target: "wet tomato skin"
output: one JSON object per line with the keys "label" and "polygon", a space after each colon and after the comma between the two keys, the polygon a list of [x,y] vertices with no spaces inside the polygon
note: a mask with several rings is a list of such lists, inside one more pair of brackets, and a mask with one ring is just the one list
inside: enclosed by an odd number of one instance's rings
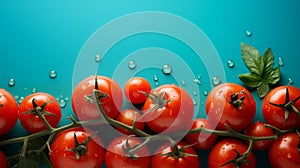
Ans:
{"label": "wet tomato skin", "polygon": [[44,111],[51,113],[53,115],[44,114],[45,118],[49,124],[53,127],[56,127],[60,121],[62,114],[61,109],[59,104],[53,96],[47,93],[42,92],[38,92],[29,95],[23,99],[22,103],[20,105],[20,112],[19,117],[21,125],[25,128],[28,132],[33,133],[39,132],[47,129],[47,128],[42,120],[38,115],[34,114],[28,114],[27,112],[36,108],[33,106],[32,100],[35,99],[38,106],[42,106],[45,102],[50,102],[44,107]]}
{"label": "wet tomato skin", "polygon": [[[129,126],[132,126],[133,124],[134,119],[134,115],[136,115],[136,119],[135,128],[139,130],[143,131],[145,124],[144,123],[140,121],[141,115],[138,111],[131,109],[126,109],[122,111],[116,119],[116,120]],[[129,135],[133,134],[132,132],[126,129],[120,127],[116,127],[116,131],[117,130],[122,133],[125,134]]]}
{"label": "wet tomato skin", "polygon": [[273,168],[296,168],[300,167],[300,154],[298,150],[299,146],[300,139],[298,134],[295,132],[291,132],[282,135],[272,144],[268,152],[268,158],[269,162],[272,167]]}
{"label": "wet tomato skin", "polygon": [[124,94],[127,100],[133,104],[139,104],[145,102],[145,101],[147,97],[142,93],[141,92],[148,94],[151,92],[151,86],[149,82],[144,78],[140,77],[134,77],[132,78],[131,78],[125,83],[124,88]]}
{"label": "wet tomato skin", "polygon": [[3,89],[0,89],[0,136],[6,134],[13,129],[17,122],[19,117],[19,107],[17,103],[12,94],[7,91]]}

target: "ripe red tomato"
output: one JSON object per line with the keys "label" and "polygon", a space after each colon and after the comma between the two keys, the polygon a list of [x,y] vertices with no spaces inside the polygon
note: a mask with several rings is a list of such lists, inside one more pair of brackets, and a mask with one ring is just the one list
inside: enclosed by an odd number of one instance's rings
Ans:
{"label": "ripe red tomato", "polygon": [[[193,147],[200,150],[205,150],[211,148],[217,139],[217,136],[213,134],[209,134],[200,132],[201,133],[197,133],[187,134],[185,137],[186,141],[190,144],[195,144]],[[191,128],[191,129],[195,129],[203,127],[203,128],[210,129],[214,129],[206,119],[200,118],[196,118],[198,119],[194,120],[193,124]]]}
{"label": "ripe red tomato", "polygon": [[227,130],[224,124],[226,124],[231,128],[236,131],[240,131],[247,127],[252,121],[255,115],[256,111],[256,103],[253,97],[247,89],[240,85],[232,83],[225,83],[215,87],[209,94],[206,101],[206,114],[208,115],[208,119],[212,123],[217,123],[217,129],[223,130]]}
{"label": "ripe red tomato", "polygon": [[150,155],[149,150],[146,145],[141,148],[132,156],[123,150],[128,150],[132,148],[137,145],[141,144],[142,143],[138,138],[134,137],[121,136],[123,137],[118,137],[113,140],[108,146],[106,152],[105,159],[105,163],[107,168],[118,168],[122,167],[131,168],[149,168],[151,159]]}
{"label": "ripe red tomato", "polygon": [[282,135],[273,143],[269,149],[268,156],[269,162],[272,167],[273,168],[299,168],[300,166],[300,157],[299,148],[300,140],[299,135],[295,132],[291,132]]}
{"label": "ripe red tomato", "polygon": [[151,98],[147,98],[144,105],[142,109],[143,113],[143,119],[151,130],[158,132],[166,131],[167,132],[172,132],[185,130],[189,130],[192,123],[192,119],[194,114],[194,107],[192,99],[188,93],[183,89],[175,85],[166,84],[158,87],[153,90],[150,94]]}
{"label": "ripe red tomato", "polygon": [[3,168],[8,168],[8,163],[6,157],[2,151],[0,149],[0,167]]}
{"label": "ripe red tomato", "polygon": [[132,78],[131,78],[125,83],[124,88],[124,94],[127,100],[133,104],[139,104],[145,102],[146,98],[147,98],[144,94],[139,91],[141,91],[147,94],[149,94],[151,91],[151,86],[149,82],[145,79],[141,77],[134,77]]}
{"label": "ripe red tomato", "polygon": [[[242,155],[247,149],[249,147],[242,142],[238,140],[234,139],[223,139],[217,143],[213,146],[208,158],[208,167],[211,168],[221,168],[219,167],[226,168],[234,168],[234,163],[227,163],[237,158],[238,154]],[[251,151],[250,153],[246,158],[246,163],[242,164],[237,163],[240,168],[256,168],[256,159],[253,153]]]}
{"label": "ripe red tomato", "polygon": [[[92,95],[95,88],[95,76],[91,76],[82,80],[75,88],[73,92],[72,99],[72,107],[74,112],[78,119],[83,121],[99,119],[102,116],[97,107],[93,102],[89,102],[86,98],[86,96]],[[103,76],[97,76],[97,84],[98,90],[108,95],[110,97],[105,97],[100,100],[100,102],[105,113],[109,118],[114,118],[118,116],[123,104],[123,95],[122,91],[120,87],[113,79]]]}
{"label": "ripe red tomato", "polygon": [[300,93],[300,89],[297,88],[293,86],[279,86],[270,91],[265,97],[262,104],[262,110],[263,116],[267,123],[276,127],[280,129],[290,129],[299,128],[300,126],[300,114],[295,113],[295,109],[300,110],[300,99],[299,101]]}
{"label": "ripe red tomato", "polygon": [[16,124],[18,120],[19,112],[19,108],[17,103],[13,96],[7,91],[3,89],[0,89],[0,136],[1,136],[7,133],[11,130],[13,129],[13,128]]}
{"label": "ripe red tomato", "polygon": [[58,124],[62,116],[61,111],[60,105],[59,104],[53,96],[47,93],[39,92],[37,93],[31,94],[24,98],[24,99],[20,105],[20,112],[19,117],[21,125],[28,131],[28,132],[33,133],[39,132],[47,129],[47,127],[39,116],[39,114],[44,115],[45,118],[52,127],[56,127]]}
{"label": "ripe red tomato", "polygon": [[188,144],[182,141],[180,141],[177,145],[178,149],[181,150],[178,154],[174,153],[174,147],[173,147],[169,145],[164,145],[157,150],[156,152],[157,154],[152,157],[151,163],[151,167],[154,168],[199,168],[200,166],[200,160],[198,156],[196,151],[190,146],[190,147],[185,148]]}
{"label": "ripe red tomato", "polygon": [[[50,160],[54,168],[68,167],[77,168],[89,167],[94,168],[99,168],[103,164],[104,158],[104,150],[102,146],[102,143],[98,135],[90,135],[93,134],[89,131],[87,132],[80,127],[76,127],[78,128],[69,129],[62,132],[58,134],[51,145]],[[76,137],[78,144],[76,144],[74,134]],[[92,138],[88,141],[89,136]]]}
{"label": "ripe red tomato", "polygon": [[[245,130],[245,135],[257,137],[273,136],[274,134],[273,130],[270,128],[265,127],[265,123],[260,121],[256,121],[256,122],[252,124],[248,127]],[[273,141],[274,140],[260,140],[262,141],[258,141],[254,142],[253,147],[252,149],[259,150],[264,150],[269,148]]]}
{"label": "ripe red tomato", "polygon": [[[123,110],[116,119],[116,120],[125,124],[129,126],[133,126],[134,116],[136,112],[136,121],[135,128],[140,130],[143,131],[144,127],[144,123],[140,121],[141,116],[142,115],[135,110],[131,109],[125,109],[127,110]],[[126,129],[120,127],[116,127],[116,129],[122,133],[129,135],[134,133]]]}

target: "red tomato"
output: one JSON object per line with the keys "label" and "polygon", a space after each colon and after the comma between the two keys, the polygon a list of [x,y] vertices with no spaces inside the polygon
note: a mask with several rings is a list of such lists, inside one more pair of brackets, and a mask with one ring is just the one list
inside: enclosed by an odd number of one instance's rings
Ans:
{"label": "red tomato", "polygon": [[[82,121],[100,119],[101,115],[96,105],[86,99],[86,96],[93,95],[93,91],[95,88],[95,76],[91,76],[86,78],[79,83],[75,88],[73,92],[72,99],[72,107],[74,112],[78,119]],[[105,97],[100,100],[100,102],[105,113],[109,118],[114,118],[118,116],[123,104],[123,94],[121,89],[115,81],[110,78],[103,76],[97,76],[98,90],[108,95],[110,97]]]}
{"label": "red tomato", "polygon": [[106,152],[105,159],[106,167],[109,168],[118,168],[122,167],[131,168],[149,168],[151,159],[150,155],[149,150],[146,145],[144,146],[138,150],[137,151],[132,157],[127,153],[123,150],[125,149],[128,150],[132,148],[137,145],[141,144],[142,143],[138,138],[134,137],[121,136],[123,137],[118,137],[113,140],[109,145]]}
{"label": "red tomato", "polygon": [[213,123],[218,123],[217,128],[221,130],[227,130],[224,124],[226,124],[231,128],[236,131],[240,131],[247,127],[252,121],[255,116],[256,110],[256,103],[253,97],[248,90],[241,86],[237,84],[231,83],[225,83],[215,87],[209,94],[206,101],[206,114],[208,115],[208,119]]}
{"label": "red tomato", "polygon": [[[208,167],[211,168],[220,168],[222,165],[222,168],[234,168],[234,163],[229,163],[227,162],[234,160],[238,155],[239,154],[241,155],[246,151],[248,147],[242,142],[238,140],[234,139],[223,139],[214,145],[209,155],[208,160]],[[238,162],[238,166],[240,166],[240,168],[256,168],[256,159],[253,153],[251,151],[250,154],[246,157],[248,164],[246,163],[239,165],[239,163]],[[227,163],[229,164],[223,165],[226,163]]]}
{"label": "red tomato", "polygon": [[300,157],[299,148],[300,140],[299,135],[295,132],[291,132],[282,135],[272,144],[269,150],[268,155],[269,162],[272,167],[273,168],[299,168],[300,166]]}
{"label": "red tomato", "polygon": [[[80,127],[77,128],[69,129],[62,132],[58,134],[51,145],[50,160],[54,168],[70,167],[75,168],[84,168],[82,167],[99,168],[103,164],[104,158],[104,150],[102,147],[102,143],[98,135],[91,135],[91,133],[87,132]],[[78,144],[76,144],[74,135],[75,133]],[[92,140],[91,138],[88,142],[87,139],[91,136]],[[80,153],[82,154],[75,154]]]}
{"label": "red tomato", "polygon": [[38,113],[39,113],[45,117],[45,118],[52,127],[56,127],[58,124],[62,116],[61,111],[60,105],[59,104],[53,96],[47,93],[39,92],[37,93],[31,94],[24,98],[24,99],[20,105],[20,112],[19,117],[21,125],[28,131],[28,132],[33,133],[39,132],[47,129],[47,128],[42,120],[39,116]]}
{"label": "red tomato", "polygon": [[132,78],[131,78],[125,83],[124,88],[124,94],[127,100],[133,104],[139,104],[145,102],[146,98],[147,98],[144,94],[139,91],[141,91],[147,94],[149,94],[151,91],[151,86],[149,82],[145,79],[141,77],[134,77]]}
{"label": "red tomato", "polygon": [[17,103],[13,96],[7,91],[3,89],[0,89],[0,136],[1,136],[7,133],[11,130],[13,129],[13,128],[16,124],[18,120],[19,110],[18,104]]}
{"label": "red tomato", "polygon": [[[141,119],[141,114],[140,114],[136,111],[132,109],[125,109],[127,110],[123,110],[120,115],[116,118],[116,120],[125,124],[129,126],[133,126],[134,116],[136,112],[136,123],[135,128],[139,130],[143,131],[144,127],[144,123],[139,121],[140,117]],[[120,127],[116,127],[117,130],[123,133],[128,135],[133,134],[131,131],[125,129]]]}
{"label": "red tomato", "polygon": [[[215,142],[217,138],[217,136],[213,134],[202,133],[200,132],[201,133],[197,133],[187,134],[185,137],[186,141],[190,144],[195,144],[193,147],[197,149],[204,150],[209,149]],[[214,129],[206,119],[200,118],[196,118],[198,119],[194,120],[193,124],[191,128],[191,129],[195,129],[203,127],[204,128],[210,129]]]}
{"label": "red tomato", "polygon": [[[274,134],[273,130],[270,128],[265,127],[265,123],[260,121],[257,121],[249,126],[249,127],[245,129],[245,135],[257,137],[273,136]],[[264,150],[269,148],[273,141],[274,140],[260,140],[262,141],[258,141],[254,142],[253,147],[253,149],[258,150]]]}
{"label": "red tomato", "polygon": [[270,91],[265,97],[262,104],[262,108],[263,116],[267,123],[276,127],[280,129],[290,129],[299,128],[300,126],[300,114],[295,113],[295,109],[300,110],[300,99],[299,101],[300,93],[300,89],[297,88],[293,86],[279,86]]}
{"label": "red tomato", "polygon": [[0,167],[3,168],[8,168],[8,163],[6,157],[2,151],[0,149]]}
{"label": "red tomato", "polygon": [[142,109],[143,113],[143,118],[146,123],[150,129],[156,132],[163,132],[161,131],[172,132],[185,130],[189,130],[192,123],[192,119],[194,114],[194,107],[192,99],[188,93],[183,89],[175,85],[170,85],[166,84],[158,87],[153,90],[150,94],[151,98],[147,98],[144,105]]}
{"label": "red tomato", "polygon": [[173,147],[169,145],[164,145],[157,150],[156,152],[157,154],[152,157],[151,163],[151,167],[154,168],[200,168],[200,160],[198,156],[196,151],[190,146],[191,147],[184,148],[189,144],[186,144],[186,143],[182,141],[177,144],[177,146],[179,150],[179,154],[174,153],[174,147]]}

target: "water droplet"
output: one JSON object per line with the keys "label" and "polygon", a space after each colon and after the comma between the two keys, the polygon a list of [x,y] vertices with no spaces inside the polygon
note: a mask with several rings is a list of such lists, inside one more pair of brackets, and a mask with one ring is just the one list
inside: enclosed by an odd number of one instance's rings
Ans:
{"label": "water droplet", "polygon": [[17,100],[21,97],[18,95],[16,95],[14,96],[15,100]]}
{"label": "water droplet", "polygon": [[14,86],[15,85],[15,81],[12,77],[12,79],[9,79],[8,84],[10,86]]}
{"label": "water droplet", "polygon": [[233,68],[234,66],[234,62],[232,60],[228,60],[227,62],[227,66],[230,68]]}
{"label": "water droplet", "polygon": [[58,73],[54,70],[51,70],[49,73],[49,77],[52,78],[56,78],[57,74]]}
{"label": "water droplet", "polygon": [[65,100],[61,100],[59,101],[60,107],[64,108],[66,105],[66,104]]}
{"label": "water droplet", "polygon": [[288,78],[288,84],[293,84],[293,80],[290,78]]}
{"label": "water droplet", "polygon": [[205,96],[209,95],[208,94],[208,93],[205,89],[203,92],[204,97]]}
{"label": "water droplet", "polygon": [[24,91],[27,91],[28,89],[29,88],[24,88]]}
{"label": "water droplet", "polygon": [[221,83],[221,79],[220,78],[215,76],[215,77],[212,78],[212,84],[215,86],[219,85]]}
{"label": "water droplet", "polygon": [[155,73],[155,75],[153,75],[153,79],[154,81],[158,81],[158,77]]}
{"label": "water droplet", "polygon": [[196,96],[198,95],[197,91],[193,91],[193,95]]}
{"label": "water droplet", "polygon": [[56,100],[59,101],[60,99],[59,95],[57,98],[56,96]]}
{"label": "water droplet", "polygon": [[194,78],[194,83],[199,84],[197,85],[201,85],[203,83],[199,80],[201,79],[196,78],[195,80]]}
{"label": "water droplet", "polygon": [[95,57],[95,61],[98,62],[100,62],[102,59],[101,55],[97,54]]}
{"label": "water droplet", "polygon": [[22,95],[18,100],[19,104],[20,102],[21,104],[24,99],[24,97]]}
{"label": "water droplet", "polygon": [[158,86],[159,86],[159,84],[156,80],[155,85]]}
{"label": "water droplet", "polygon": [[162,72],[166,75],[172,74],[171,73],[172,71],[172,67],[170,65],[166,64],[162,67]]}
{"label": "water droplet", "polygon": [[128,66],[128,68],[133,69],[135,69],[137,65],[134,61],[129,61]]}
{"label": "water droplet", "polygon": [[252,36],[252,32],[250,30],[246,30],[245,33],[246,36],[248,37]]}
{"label": "water droplet", "polygon": [[38,92],[37,91],[37,89],[36,88],[32,88],[31,92],[34,93]]}
{"label": "water droplet", "polygon": [[68,96],[66,96],[64,100],[67,101],[69,101],[70,100]]}
{"label": "water droplet", "polygon": [[197,101],[193,99],[193,104],[196,105],[197,103]]}
{"label": "water droplet", "polygon": [[186,84],[187,83],[183,80],[182,79],[181,83],[184,87]]}
{"label": "water droplet", "polygon": [[283,66],[284,64],[283,60],[280,56],[278,59],[278,64],[279,66]]}

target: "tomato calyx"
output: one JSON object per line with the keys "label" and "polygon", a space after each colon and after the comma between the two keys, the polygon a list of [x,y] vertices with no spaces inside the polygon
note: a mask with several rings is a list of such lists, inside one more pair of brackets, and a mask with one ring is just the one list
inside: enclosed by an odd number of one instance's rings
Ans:
{"label": "tomato calyx", "polygon": [[79,160],[81,156],[86,154],[88,150],[87,148],[87,144],[92,138],[92,136],[96,134],[96,132],[92,134],[93,135],[88,136],[86,140],[85,140],[81,143],[79,143],[77,137],[76,138],[76,133],[74,133],[74,137],[75,147],[70,149],[70,151],[74,152],[76,155],[75,159],[78,160]]}
{"label": "tomato calyx", "polygon": [[[244,101],[246,97],[248,97],[246,93],[242,90],[243,91],[232,93],[230,93],[230,99],[228,100],[227,101],[232,105],[235,107],[239,108],[237,109],[242,109],[242,106]],[[241,95],[243,96],[240,96]]]}
{"label": "tomato calyx", "polygon": [[139,158],[136,156],[136,151],[138,150],[132,150],[134,149],[138,149],[143,146],[139,144],[137,144],[132,147],[130,146],[129,142],[129,138],[135,135],[129,135],[126,140],[125,145],[122,146],[122,149],[126,155],[130,158],[135,160]]}
{"label": "tomato calyx", "polygon": [[161,154],[161,156],[169,156],[173,158],[177,159],[187,156],[194,157],[198,157],[197,155],[189,153],[186,153],[185,150],[186,149],[196,144],[187,145],[180,148],[179,148],[177,144],[176,143],[173,147],[173,150],[175,151],[171,151],[166,153]]}
{"label": "tomato calyx", "polygon": [[[109,95],[103,92],[99,91],[98,84],[97,73],[95,76],[95,87],[94,89],[100,92],[97,93],[97,97],[94,96],[94,94],[86,95],[84,97],[87,102],[94,104],[98,103],[102,104],[106,102],[100,102],[101,99],[104,98],[109,98]],[[99,101],[97,101],[98,99]]]}
{"label": "tomato calyx", "polygon": [[[292,100],[290,100],[289,92],[288,87],[287,85],[286,89],[285,102],[282,104],[280,104],[274,103],[269,100],[269,101],[270,104],[277,107],[284,109],[284,114],[285,112],[284,118],[285,122],[284,120],[284,125],[286,125],[286,122],[289,116],[289,114],[292,110],[293,111],[298,115],[300,115],[300,112],[298,108],[294,105],[300,98],[300,96],[299,96],[296,98]],[[272,97],[268,98],[270,99]]]}
{"label": "tomato calyx", "polygon": [[172,100],[167,100],[166,96],[166,92],[163,91],[161,92],[157,95],[151,92],[148,95],[146,92],[138,91],[143,94],[150,99],[153,103],[154,104],[155,104],[152,108],[146,111],[143,115],[143,116],[149,113],[150,112],[154,111],[160,108],[165,107],[167,103],[171,101]]}
{"label": "tomato calyx", "polygon": [[236,153],[236,157],[235,158],[224,163],[219,167],[223,167],[229,164],[233,164],[234,168],[239,168],[243,165],[245,164],[248,165],[248,160],[236,150],[235,149],[231,149]]}

